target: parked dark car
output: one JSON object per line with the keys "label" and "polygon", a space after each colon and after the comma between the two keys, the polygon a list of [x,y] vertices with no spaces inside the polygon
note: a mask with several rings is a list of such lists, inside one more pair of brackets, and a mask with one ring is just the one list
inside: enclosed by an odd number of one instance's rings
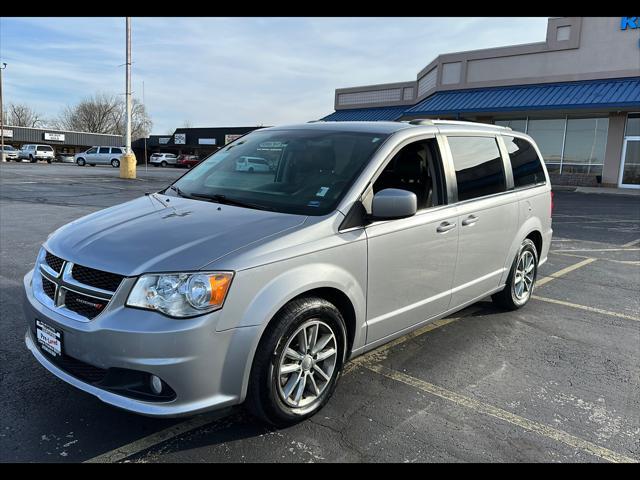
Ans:
{"label": "parked dark car", "polygon": [[177,163],[178,166],[183,167],[190,168],[196,165],[200,162],[200,158],[196,155],[191,155],[183,154],[178,156]]}

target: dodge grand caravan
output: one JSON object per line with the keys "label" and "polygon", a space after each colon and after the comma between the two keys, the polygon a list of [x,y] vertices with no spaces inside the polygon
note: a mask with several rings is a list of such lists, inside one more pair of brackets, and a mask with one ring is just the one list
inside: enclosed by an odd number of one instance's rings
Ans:
{"label": "dodge grand caravan", "polygon": [[[291,424],[313,415],[329,400],[345,362],[399,336],[488,296],[507,310],[522,308],[532,296],[538,267],[546,261],[551,239],[551,187],[541,154],[531,138],[507,128],[471,123],[421,120],[410,122],[323,122],[261,129],[243,136],[207,158],[167,188],[75,220],[52,233],[43,244],[33,269],[25,277],[26,344],[38,361],[54,375],[112,405],[149,416],[181,416],[243,403],[258,417],[277,426]],[[267,174],[249,175],[236,169],[238,158],[263,157],[276,167]]]}

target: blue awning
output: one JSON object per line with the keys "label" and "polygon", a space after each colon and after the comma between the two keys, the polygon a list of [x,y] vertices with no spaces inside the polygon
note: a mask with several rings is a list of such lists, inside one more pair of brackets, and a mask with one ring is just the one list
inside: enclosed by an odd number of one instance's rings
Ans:
{"label": "blue awning", "polygon": [[339,110],[323,118],[322,121],[392,121],[400,118],[407,107],[403,106],[399,106],[397,107],[367,108]]}
{"label": "blue awning", "polygon": [[438,92],[425,99],[416,105],[405,110],[404,115],[414,115],[419,114],[432,115],[458,113],[560,109],[640,107],[640,77],[630,77],[632,78],[543,84],[498,87]]}
{"label": "blue awning", "polygon": [[339,110],[323,118],[324,121],[366,121],[397,120],[405,116],[428,115],[432,116],[465,113],[553,110],[624,108],[640,109],[640,76],[621,79],[596,80],[571,82],[495,87],[437,92],[413,106],[403,106]]}

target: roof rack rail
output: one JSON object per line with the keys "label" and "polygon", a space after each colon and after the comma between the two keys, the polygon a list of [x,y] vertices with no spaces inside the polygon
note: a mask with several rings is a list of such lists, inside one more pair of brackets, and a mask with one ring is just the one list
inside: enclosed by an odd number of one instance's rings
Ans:
{"label": "roof rack rail", "polygon": [[506,130],[513,130],[509,127],[502,126],[491,124],[487,124],[479,122],[452,120],[430,119],[415,119],[407,122],[412,125],[474,125],[480,125],[484,127]]}

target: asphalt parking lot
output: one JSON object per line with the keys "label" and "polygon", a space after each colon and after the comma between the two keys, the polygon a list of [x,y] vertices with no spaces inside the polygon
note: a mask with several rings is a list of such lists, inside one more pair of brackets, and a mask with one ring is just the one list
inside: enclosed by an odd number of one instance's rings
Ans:
{"label": "asphalt parking lot", "polygon": [[259,461],[319,462],[345,461],[400,462],[640,462],[640,197],[562,192],[555,193],[554,237],[548,262],[540,269],[535,297],[522,311],[504,313],[485,300],[350,362],[329,405],[311,420],[279,431],[257,424],[241,409],[184,419],[160,420],[136,416],[113,408],[55,378],[35,361],[24,345],[25,322],[21,305],[22,276],[32,267],[40,245],[54,229],[78,217],[161,188],[185,172],[177,169],[138,168],[138,181],[120,180],[116,168],[51,164],[0,164],[0,316],[4,333],[0,348],[1,415],[0,420],[0,461],[246,462]]}

